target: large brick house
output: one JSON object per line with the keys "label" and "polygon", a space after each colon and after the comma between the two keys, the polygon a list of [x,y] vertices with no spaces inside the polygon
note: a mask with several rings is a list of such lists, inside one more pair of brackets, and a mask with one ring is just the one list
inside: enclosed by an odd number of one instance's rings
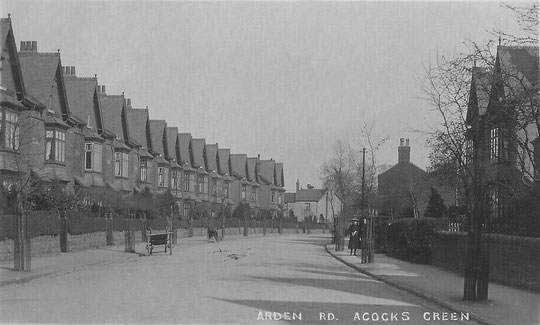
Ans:
{"label": "large brick house", "polygon": [[296,192],[290,193],[285,193],[285,199],[286,209],[289,213],[292,210],[298,221],[326,222],[333,221],[332,217],[337,217],[341,211],[341,201],[339,197],[329,189],[316,189],[312,187],[305,189],[301,188],[299,180],[296,181]]}
{"label": "large brick house", "polygon": [[508,203],[538,180],[539,171],[538,156],[539,129],[540,122],[538,118],[539,51],[537,46],[503,46],[499,45],[493,69],[473,68],[466,123],[469,128],[466,134],[465,156],[464,163],[472,170],[473,157],[477,158],[482,170],[481,181],[489,199],[490,215],[493,219],[510,213]]}
{"label": "large brick house", "polygon": [[398,163],[386,171],[378,175],[378,197],[380,206],[389,210],[380,212],[387,213],[400,217],[411,212],[414,217],[423,216],[426,208],[430,191],[430,187],[428,175],[425,171],[410,162],[410,150],[409,139],[401,138],[398,148]]}

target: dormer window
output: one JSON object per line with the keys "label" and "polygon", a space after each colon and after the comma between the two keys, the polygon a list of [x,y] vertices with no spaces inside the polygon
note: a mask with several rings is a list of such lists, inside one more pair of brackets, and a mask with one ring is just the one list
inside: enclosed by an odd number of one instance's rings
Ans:
{"label": "dormer window", "polygon": [[45,157],[46,161],[65,162],[65,131],[53,128],[46,128],[46,136]]}

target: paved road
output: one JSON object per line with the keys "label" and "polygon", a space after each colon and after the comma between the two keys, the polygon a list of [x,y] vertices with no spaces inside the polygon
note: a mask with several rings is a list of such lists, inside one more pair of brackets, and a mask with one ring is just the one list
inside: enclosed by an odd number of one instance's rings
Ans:
{"label": "paved road", "polygon": [[329,240],[327,235],[285,235],[231,239],[218,243],[208,243],[200,238],[182,239],[174,249],[174,255],[157,254],[150,256],[137,256],[122,262],[91,266],[71,273],[37,279],[22,285],[4,286],[0,293],[0,320],[4,323],[109,323],[246,324],[287,321],[309,324],[326,324],[330,323],[349,324],[363,323],[420,324],[476,324],[472,321],[433,321],[435,317],[461,318],[461,315],[453,315],[442,308],[368,277],[344,265],[326,253],[323,246]]}

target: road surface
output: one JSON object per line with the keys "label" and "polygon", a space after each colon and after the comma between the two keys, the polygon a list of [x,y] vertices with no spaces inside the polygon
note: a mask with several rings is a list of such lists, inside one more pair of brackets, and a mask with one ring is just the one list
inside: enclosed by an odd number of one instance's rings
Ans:
{"label": "road surface", "polygon": [[0,320],[4,323],[79,323],[194,324],[249,324],[286,322],[308,324],[449,324],[475,324],[475,321],[451,321],[461,317],[415,296],[375,280],[346,266],[325,252],[324,244],[329,242],[329,235],[300,235],[293,235],[226,238],[223,242],[209,243],[202,238],[180,239],[172,255],[156,253],[151,256],[134,256],[128,260],[91,266],[66,274],[45,277],[20,285],[4,286],[0,292]]}

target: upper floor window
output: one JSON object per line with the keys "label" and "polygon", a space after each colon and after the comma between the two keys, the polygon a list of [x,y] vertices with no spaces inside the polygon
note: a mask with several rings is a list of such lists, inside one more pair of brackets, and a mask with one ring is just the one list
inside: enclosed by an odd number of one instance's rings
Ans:
{"label": "upper floor window", "polygon": [[256,196],[257,192],[255,187],[252,188],[251,196],[251,200],[254,202],[256,202]]}
{"label": "upper floor window", "polygon": [[306,211],[310,211],[311,209],[310,203],[305,203],[304,211],[305,210]]}
{"label": "upper floor window", "polygon": [[191,191],[190,190],[190,179],[189,174],[190,173],[186,172],[184,174],[184,190],[187,192]]}
{"label": "upper floor window", "polygon": [[129,157],[128,153],[122,152],[115,152],[115,176],[120,177],[128,177],[129,165]]}
{"label": "upper floor window", "polygon": [[217,196],[219,192],[218,185],[218,181],[215,177],[212,181],[213,194],[215,198],[216,196],[217,198]]}
{"label": "upper floor window", "polygon": [[280,194],[278,194],[278,204],[282,204],[282,195]]}
{"label": "upper floor window", "polygon": [[228,182],[224,184],[225,188],[225,197],[228,198],[229,198],[230,188],[230,183]]}
{"label": "upper floor window", "polygon": [[89,142],[85,142],[85,170],[101,172],[102,166],[102,145],[99,143]]}
{"label": "upper floor window", "polygon": [[140,159],[139,168],[140,166],[140,181],[143,182],[147,182],[148,180],[148,160],[146,159]]}
{"label": "upper floor window", "polygon": [[204,175],[199,175],[198,180],[198,192],[201,194],[205,193],[204,192],[205,184]]}
{"label": "upper floor window", "polygon": [[494,128],[490,130],[490,159],[492,160],[496,160],[499,156],[499,132],[498,128]]}
{"label": "upper floor window", "polygon": [[65,162],[65,131],[60,130],[56,129],[46,129],[45,159],[51,161]]}
{"label": "upper floor window", "polygon": [[0,126],[0,130],[3,131],[2,138],[4,147],[14,150],[18,150],[19,146],[19,137],[18,116],[16,113],[8,110],[4,110],[0,116],[3,117]]}
{"label": "upper floor window", "polygon": [[241,199],[246,199],[247,186],[246,185],[242,185]]}
{"label": "upper floor window", "polygon": [[171,175],[171,189],[177,189],[177,180],[178,174],[177,170],[172,170]]}
{"label": "upper floor window", "polygon": [[467,139],[465,140],[464,149],[464,164],[470,164],[472,163],[473,149],[473,143],[471,139]]}
{"label": "upper floor window", "polygon": [[164,167],[158,167],[158,186],[161,187],[168,187],[167,182],[166,184],[168,177],[168,168]]}
{"label": "upper floor window", "polygon": [[271,195],[271,201],[272,203],[275,202],[275,192],[276,191],[272,190]]}

